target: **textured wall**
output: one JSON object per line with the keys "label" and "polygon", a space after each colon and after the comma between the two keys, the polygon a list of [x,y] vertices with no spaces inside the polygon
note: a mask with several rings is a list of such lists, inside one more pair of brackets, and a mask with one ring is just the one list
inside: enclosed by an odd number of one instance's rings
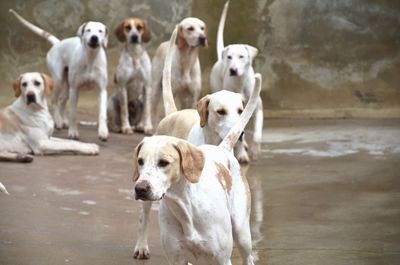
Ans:
{"label": "textured wall", "polygon": [[[264,89],[262,93],[267,114],[271,116],[293,115],[320,116],[400,116],[400,2],[385,0],[306,0],[299,1],[283,0],[251,0],[245,1],[231,0],[225,31],[225,43],[246,43],[259,47],[260,53],[255,62],[255,69],[264,75]],[[49,45],[44,41],[24,29],[7,11],[11,6],[28,19],[61,38],[73,36],[81,23],[89,19],[102,21],[112,29],[126,16],[138,16],[147,20],[151,26],[153,39],[148,47],[151,55],[161,41],[167,40],[174,25],[186,16],[194,15],[207,22],[209,29],[209,48],[200,52],[203,71],[204,94],[207,92],[209,71],[216,58],[215,49],[215,36],[219,17],[224,1],[216,0],[171,1],[161,0],[95,0],[77,1],[35,0],[25,1],[24,0],[0,2],[0,20],[4,26],[0,30],[0,69],[2,80],[9,82],[21,72],[36,69],[46,71],[44,57]],[[112,34],[108,51],[109,67],[110,75],[114,71],[120,47]],[[9,87],[3,85],[0,89],[7,92]],[[2,98],[8,97],[7,93],[0,93]]]}

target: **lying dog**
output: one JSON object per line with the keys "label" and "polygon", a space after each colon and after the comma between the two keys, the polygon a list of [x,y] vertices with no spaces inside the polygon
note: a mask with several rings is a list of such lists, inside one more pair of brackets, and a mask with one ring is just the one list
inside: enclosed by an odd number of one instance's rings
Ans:
{"label": "lying dog", "polygon": [[[172,35],[166,56],[163,74],[163,98],[166,117],[159,123],[156,134],[172,136],[187,140],[194,145],[211,144],[218,145],[238,120],[243,110],[243,101],[240,94],[227,91],[220,91],[204,97],[199,101],[197,111],[194,109],[189,109],[177,111],[171,88],[171,69],[173,48],[178,30],[176,28]],[[140,259],[145,259],[149,258],[149,250],[147,242],[147,226],[151,202],[144,202],[142,206],[142,217],[140,221],[138,238],[134,253],[134,257]],[[237,143],[241,148],[242,152],[238,157],[241,162],[248,162],[248,156],[241,141]]]}
{"label": "lying dog", "polygon": [[32,158],[29,154],[41,155],[70,153],[74,154],[95,155],[99,153],[99,147],[95,144],[91,144],[51,137],[54,127],[54,123],[48,110],[45,93],[50,94],[55,82],[51,78],[44,74],[34,72],[22,74],[14,83],[13,86],[17,100],[11,105],[0,111],[0,161],[31,162]]}
{"label": "lying dog", "polygon": [[79,134],[76,119],[76,112],[78,96],[78,90],[87,85],[97,87],[98,91],[99,119],[98,117],[98,133],[99,139],[104,141],[108,139],[107,116],[107,64],[106,55],[104,50],[107,46],[108,40],[108,31],[105,25],[99,22],[88,22],[81,25],[77,32],[77,37],[68,38],[61,41],[54,36],[37,27],[24,19],[13,10],[10,10],[18,19],[21,23],[36,34],[46,39],[53,45],[47,54],[47,63],[49,71],[56,84],[52,96],[52,113],[57,130],[67,126],[67,122],[64,116],[65,106],[69,96],[69,117],[68,121],[69,129],[68,134],[71,139],[79,139]]}
{"label": "lying dog", "polygon": [[[136,18],[127,18],[114,30],[119,41],[125,43],[114,78],[115,88],[114,93],[108,103],[108,124],[111,131],[118,132],[125,134],[133,134],[131,125],[136,125],[135,129],[139,131],[144,131],[145,134],[152,134],[151,110],[150,105],[151,81],[151,63],[150,58],[141,43],[147,43],[150,39],[150,30],[143,20]],[[134,104],[133,102],[139,100],[143,102],[144,112],[138,124],[132,124],[129,120],[132,115],[137,115],[137,113],[129,113],[129,104]]]}
{"label": "lying dog", "polygon": [[246,178],[240,173],[240,166],[232,153],[232,149],[245,127],[256,107],[261,85],[261,76],[256,74],[256,87],[250,99],[239,120],[225,137],[219,146],[207,145],[195,146],[184,140],[169,136],[159,136],[147,137],[136,147],[134,160],[133,177],[135,183],[135,198],[146,201],[161,201],[159,211],[159,217],[161,240],[169,264],[209,264],[222,265],[231,264],[230,259],[234,240],[239,249],[244,264],[253,264],[251,236],[249,224],[250,210],[250,191]]}
{"label": "lying dog", "polygon": [[[197,18],[190,17],[182,20],[179,24],[178,36],[176,42],[173,48],[172,81],[173,92],[176,97],[178,105],[181,109],[190,108],[195,108],[200,95],[201,85],[201,72],[200,63],[198,57],[198,47],[207,47],[206,26],[204,22]],[[156,109],[158,105],[162,90],[162,73],[168,45],[168,40],[159,46],[152,60],[152,87],[153,91],[152,95],[153,113],[156,113]]]}
{"label": "lying dog", "polygon": [[[217,38],[217,46],[218,60],[213,67],[210,76],[210,85],[213,92],[223,89],[239,93],[243,96],[246,104],[254,88],[254,71],[252,64],[253,60],[259,51],[250,45],[240,44],[231,45],[224,47],[223,36],[224,25],[227,11],[229,4],[229,0],[225,5],[220,21]],[[257,109],[254,115],[254,125],[253,144],[250,150],[254,158],[256,158],[260,151],[263,123],[263,106],[261,97],[258,97]]]}

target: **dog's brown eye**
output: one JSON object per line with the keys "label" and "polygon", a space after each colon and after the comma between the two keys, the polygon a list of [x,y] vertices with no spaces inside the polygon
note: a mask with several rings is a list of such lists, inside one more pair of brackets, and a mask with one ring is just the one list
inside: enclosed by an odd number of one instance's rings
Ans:
{"label": "dog's brown eye", "polygon": [[188,31],[193,31],[194,29],[194,27],[192,26],[188,28]]}
{"label": "dog's brown eye", "polygon": [[26,87],[27,85],[26,81],[25,83],[24,81],[22,84],[23,87]]}
{"label": "dog's brown eye", "polygon": [[242,59],[245,57],[242,55],[240,55],[239,58]]}
{"label": "dog's brown eye", "polygon": [[201,30],[204,31],[204,27],[201,27]]}
{"label": "dog's brown eye", "polygon": [[129,25],[128,25],[124,28],[128,31],[132,30],[131,29],[131,26]]}
{"label": "dog's brown eye", "polygon": [[226,57],[230,60],[231,58],[232,60],[232,56],[229,55],[229,56]]}
{"label": "dog's brown eye", "polygon": [[226,115],[227,113],[225,109],[219,109],[221,110],[217,110],[217,113],[220,115]]}
{"label": "dog's brown eye", "polygon": [[139,158],[137,162],[139,164],[137,165],[143,166],[144,164],[144,162],[142,158]]}
{"label": "dog's brown eye", "polygon": [[169,165],[170,164],[167,160],[161,159],[160,159],[158,163],[158,167],[165,167]]}
{"label": "dog's brown eye", "polygon": [[138,31],[140,31],[144,28],[140,25],[139,25],[136,27]]}
{"label": "dog's brown eye", "polygon": [[238,114],[242,114],[243,110],[244,109],[238,109]]}
{"label": "dog's brown eye", "polygon": [[38,81],[34,81],[34,85],[36,86],[40,86],[38,85],[42,84]]}
{"label": "dog's brown eye", "polygon": [[99,29],[99,33],[102,33],[104,31],[100,30]]}

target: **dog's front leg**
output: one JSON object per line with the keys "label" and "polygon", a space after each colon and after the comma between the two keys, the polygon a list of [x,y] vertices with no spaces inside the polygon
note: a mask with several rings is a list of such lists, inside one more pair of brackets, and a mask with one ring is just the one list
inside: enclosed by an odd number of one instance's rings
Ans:
{"label": "dog's front leg", "polygon": [[79,139],[79,134],[77,126],[76,118],[76,114],[78,95],[77,87],[70,87],[69,92],[69,124],[68,135],[70,139],[75,139],[75,140]]}
{"label": "dog's front leg", "polygon": [[151,85],[146,85],[144,89],[144,102],[143,100],[144,106],[144,112],[141,118],[142,122],[144,125],[144,134],[147,135],[151,135],[153,130],[151,118],[151,103],[150,105],[152,91],[151,90]]}
{"label": "dog's front leg", "polygon": [[52,138],[40,141],[39,146],[41,153],[45,155],[58,154],[71,154],[92,155],[96,155],[99,153],[99,149],[98,145],[94,144],[86,143],[82,143],[77,141],[51,137]]}
{"label": "dog's front leg", "polygon": [[120,103],[120,108],[121,126],[121,130],[123,134],[131,134],[134,132],[133,131],[129,122],[128,104],[128,100],[127,89],[123,86],[118,85],[117,90]]}
{"label": "dog's front leg", "polygon": [[147,233],[148,235],[148,227],[150,210],[152,205],[152,201],[142,201],[141,206],[141,210],[139,222],[138,238],[136,244],[134,251],[134,258],[137,259],[149,259],[150,257],[150,253],[147,240],[148,238]]}
{"label": "dog's front leg", "polygon": [[106,85],[102,86],[101,86],[99,90],[98,105],[99,116],[98,119],[98,136],[101,141],[107,141],[108,135],[109,134],[107,124],[107,94]]}

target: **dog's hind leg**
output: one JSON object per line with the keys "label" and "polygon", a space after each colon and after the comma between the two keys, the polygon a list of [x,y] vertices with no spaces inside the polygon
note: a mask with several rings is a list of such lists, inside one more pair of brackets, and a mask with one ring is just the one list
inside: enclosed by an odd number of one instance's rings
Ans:
{"label": "dog's hind leg", "polygon": [[257,159],[261,151],[262,132],[263,128],[263,118],[264,120],[263,111],[263,106],[261,98],[259,98],[258,101],[256,110],[254,114],[254,128],[253,141],[251,151],[251,155],[253,159]]}

